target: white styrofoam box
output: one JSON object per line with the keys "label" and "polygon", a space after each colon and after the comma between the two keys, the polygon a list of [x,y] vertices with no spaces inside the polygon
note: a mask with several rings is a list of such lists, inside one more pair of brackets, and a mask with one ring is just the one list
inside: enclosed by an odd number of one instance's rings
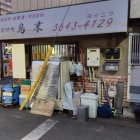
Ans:
{"label": "white styrofoam box", "polygon": [[42,66],[44,62],[45,61],[32,61],[32,68],[30,74],[31,79],[30,77],[31,83],[32,86],[34,82],[35,82],[36,78],[38,75],[39,71],[40,71]]}
{"label": "white styrofoam box", "polygon": [[[19,97],[19,105],[21,106],[25,99],[27,98],[28,94],[20,94]],[[25,108],[29,108],[29,102],[28,102],[25,107]]]}
{"label": "white styrofoam box", "polygon": [[96,118],[97,117],[97,113],[98,101],[98,97],[99,99],[98,95],[97,95],[93,93],[85,93],[80,96],[81,100],[81,105],[88,105],[89,107],[89,118]]}

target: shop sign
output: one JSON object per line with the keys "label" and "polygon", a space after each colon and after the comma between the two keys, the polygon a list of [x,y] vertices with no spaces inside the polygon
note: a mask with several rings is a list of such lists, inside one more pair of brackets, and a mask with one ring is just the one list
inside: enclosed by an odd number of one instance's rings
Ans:
{"label": "shop sign", "polygon": [[64,7],[34,11],[6,15],[4,16],[0,16],[0,40],[14,39],[33,38],[64,36],[87,35],[92,34],[111,33],[118,32],[127,32],[128,7],[128,0],[109,0],[111,1],[97,2]]}

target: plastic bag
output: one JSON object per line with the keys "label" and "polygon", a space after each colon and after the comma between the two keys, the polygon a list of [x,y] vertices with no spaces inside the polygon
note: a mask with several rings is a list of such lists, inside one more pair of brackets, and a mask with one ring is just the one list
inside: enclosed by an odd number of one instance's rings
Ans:
{"label": "plastic bag", "polygon": [[76,75],[78,76],[82,76],[82,72],[83,68],[82,64],[79,62],[76,68]]}
{"label": "plastic bag", "polygon": [[73,83],[71,82],[67,82],[64,86],[64,90],[65,92],[63,100],[63,107],[64,109],[73,110],[73,99],[72,101],[73,97],[73,91],[72,93]]}
{"label": "plastic bag", "polygon": [[74,62],[72,62],[70,68],[70,75],[72,75],[76,73],[77,69],[77,64]]}
{"label": "plastic bag", "polygon": [[102,104],[104,105],[99,105],[97,111],[98,118],[99,117],[107,118],[112,117],[113,113],[112,115],[112,111],[109,104]]}

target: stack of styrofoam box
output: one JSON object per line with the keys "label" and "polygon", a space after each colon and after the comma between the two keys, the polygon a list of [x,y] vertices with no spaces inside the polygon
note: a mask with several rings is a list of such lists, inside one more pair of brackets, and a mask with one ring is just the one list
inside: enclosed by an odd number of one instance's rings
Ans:
{"label": "stack of styrofoam box", "polygon": [[58,87],[59,73],[60,69],[59,66],[59,62],[48,62],[48,64],[45,70],[45,72],[44,72],[40,81],[41,86],[40,87],[39,91],[38,92],[38,96],[36,97],[46,98],[46,96],[47,96],[51,97],[56,98],[57,93],[58,91]]}
{"label": "stack of styrofoam box", "polygon": [[34,83],[38,75],[39,71],[40,71],[42,66],[43,66],[43,62],[45,61],[32,61],[32,67],[30,75],[31,85],[31,87]]}

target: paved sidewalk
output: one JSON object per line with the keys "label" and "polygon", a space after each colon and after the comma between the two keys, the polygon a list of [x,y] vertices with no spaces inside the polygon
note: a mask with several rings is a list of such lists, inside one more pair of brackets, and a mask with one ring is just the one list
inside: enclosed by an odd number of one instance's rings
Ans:
{"label": "paved sidewalk", "polygon": [[123,119],[113,119],[115,118],[107,119],[98,118],[83,123],[76,120],[72,119],[72,117],[66,114],[60,113],[56,113],[50,118],[43,116],[38,115],[34,115],[29,112],[29,110],[19,111],[18,112],[18,108],[8,108],[8,109],[0,107],[0,140],[20,140],[26,136],[44,122],[49,119],[51,119],[58,122],[57,123],[51,127],[51,129],[41,136],[40,140],[140,140],[140,124],[136,123],[135,120]]}

